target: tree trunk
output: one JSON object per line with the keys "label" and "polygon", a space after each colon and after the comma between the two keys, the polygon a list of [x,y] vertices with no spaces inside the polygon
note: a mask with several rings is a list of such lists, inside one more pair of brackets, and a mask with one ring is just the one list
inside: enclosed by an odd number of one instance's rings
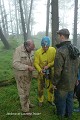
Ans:
{"label": "tree trunk", "polygon": [[46,25],[46,36],[48,36],[49,32],[49,14],[50,4],[50,0],[47,0],[47,12]]}
{"label": "tree trunk", "polygon": [[73,39],[73,43],[76,47],[77,45],[77,21],[78,9],[78,0],[75,0],[75,4],[74,17],[74,30]]}
{"label": "tree trunk", "polygon": [[10,20],[12,33],[13,35],[13,27],[12,20],[11,9],[11,5],[9,0],[9,6],[10,16]]}
{"label": "tree trunk", "polygon": [[52,4],[51,2],[52,8],[52,46],[54,46],[57,42],[57,36],[56,31],[58,31],[59,27],[59,22],[58,9],[58,0],[52,0]]}
{"label": "tree trunk", "polygon": [[6,49],[9,49],[10,47],[10,46],[3,33],[1,27],[0,28],[0,36],[1,40],[3,43]]}
{"label": "tree trunk", "polygon": [[31,14],[32,10],[33,0],[31,0],[30,11],[28,20],[27,31],[27,40],[30,36],[30,26]]}
{"label": "tree trunk", "polygon": [[25,19],[25,25],[27,29],[28,17],[28,12],[29,14],[27,2],[29,2],[27,0],[23,0],[24,11]]}
{"label": "tree trunk", "polygon": [[24,37],[24,41],[28,40],[27,39],[27,36],[25,27],[25,23],[23,14],[22,3],[21,5],[21,0],[19,0],[20,12],[21,16],[22,28]]}
{"label": "tree trunk", "polygon": [[3,31],[5,36],[7,36],[6,32],[6,28],[5,17],[5,10],[4,5],[4,1],[2,1],[2,5],[0,0],[0,5],[1,9],[0,10],[1,10],[1,14],[2,24]]}
{"label": "tree trunk", "polygon": [[15,15],[16,19],[15,17],[16,21],[16,28],[17,38],[19,34],[19,27],[18,23],[19,23],[17,12],[18,12],[17,5],[17,1],[16,0],[14,1],[15,9]]}

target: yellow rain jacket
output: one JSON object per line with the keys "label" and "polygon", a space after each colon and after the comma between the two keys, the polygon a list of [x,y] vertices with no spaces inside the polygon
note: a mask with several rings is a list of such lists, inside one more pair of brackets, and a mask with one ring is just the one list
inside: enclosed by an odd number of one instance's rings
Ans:
{"label": "yellow rain jacket", "polygon": [[54,47],[49,47],[49,48],[45,53],[42,48],[38,49],[35,53],[34,61],[34,65],[38,72],[40,72],[43,68],[44,66],[49,65],[47,66],[52,67],[54,65],[54,61],[56,50]]}

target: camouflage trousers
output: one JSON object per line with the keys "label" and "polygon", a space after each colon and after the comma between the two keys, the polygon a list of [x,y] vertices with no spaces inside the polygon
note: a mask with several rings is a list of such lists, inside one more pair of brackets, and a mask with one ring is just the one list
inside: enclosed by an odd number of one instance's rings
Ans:
{"label": "camouflage trousers", "polygon": [[25,75],[21,75],[19,74],[17,75],[16,76],[16,80],[18,92],[20,99],[20,101],[23,113],[24,112],[28,112],[29,110],[29,106],[30,102],[29,97],[30,89],[31,79]]}
{"label": "camouflage trousers", "polygon": [[42,77],[39,77],[38,82],[38,96],[39,102],[43,102],[44,100],[44,94],[43,96],[44,92],[44,88],[46,88],[47,89],[48,99],[49,102],[53,102],[54,100],[54,94],[53,85],[51,81],[49,80],[45,80],[47,79],[43,80]]}

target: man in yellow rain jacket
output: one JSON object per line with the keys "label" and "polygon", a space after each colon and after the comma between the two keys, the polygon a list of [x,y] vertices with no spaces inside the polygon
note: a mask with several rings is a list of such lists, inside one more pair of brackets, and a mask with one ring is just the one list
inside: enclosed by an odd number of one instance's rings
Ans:
{"label": "man in yellow rain jacket", "polygon": [[43,94],[44,90],[44,87],[47,86],[48,97],[48,101],[51,105],[52,104],[54,99],[53,96],[54,96],[53,93],[53,87],[51,79],[50,81],[51,77],[51,70],[54,64],[54,62],[56,50],[54,47],[50,47],[50,38],[46,36],[42,38],[41,45],[42,47],[35,52],[34,61],[34,65],[37,70],[39,74],[38,75],[38,91],[39,105],[41,107],[43,103],[44,98]]}

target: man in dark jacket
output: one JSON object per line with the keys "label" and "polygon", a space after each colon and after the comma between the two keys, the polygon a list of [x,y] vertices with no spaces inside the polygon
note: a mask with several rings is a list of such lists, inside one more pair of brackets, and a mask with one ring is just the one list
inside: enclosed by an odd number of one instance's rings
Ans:
{"label": "man in dark jacket", "polygon": [[68,41],[69,37],[70,34],[68,29],[62,29],[57,32],[59,41],[61,41],[59,42],[61,43],[56,45],[57,49],[57,51],[54,63],[54,76],[53,83],[55,87],[55,102],[57,110],[57,114],[60,120],[63,120],[65,115],[67,115],[65,116],[71,119],[73,107],[73,97],[74,87],[77,79],[78,63],[78,56],[74,57],[75,55],[75,50],[71,49],[71,52],[69,48],[72,47],[73,47],[70,41]]}

